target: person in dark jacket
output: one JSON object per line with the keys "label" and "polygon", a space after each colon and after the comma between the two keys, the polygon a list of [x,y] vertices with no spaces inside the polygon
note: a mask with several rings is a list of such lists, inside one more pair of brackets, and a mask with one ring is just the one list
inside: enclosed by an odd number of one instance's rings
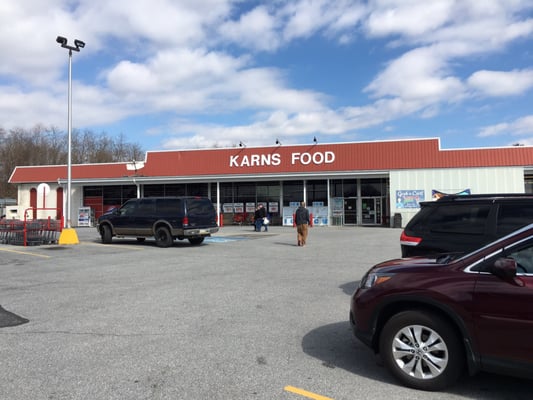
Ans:
{"label": "person in dark jacket", "polygon": [[265,226],[265,231],[269,230],[268,229],[266,225],[264,225],[264,219],[266,216],[266,211],[262,204],[260,204],[257,208],[255,212],[254,217],[255,231],[260,232],[262,226]]}
{"label": "person in dark jacket", "polygon": [[305,206],[305,202],[301,202],[300,205],[296,211],[295,216],[295,222],[297,230],[297,234],[298,246],[305,246],[308,234],[308,229],[310,222],[310,215],[309,211]]}

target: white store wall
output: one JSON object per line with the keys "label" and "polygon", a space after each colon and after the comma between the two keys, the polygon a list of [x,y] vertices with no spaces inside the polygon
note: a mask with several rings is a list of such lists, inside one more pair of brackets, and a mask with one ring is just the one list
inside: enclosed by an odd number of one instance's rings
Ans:
{"label": "white store wall", "polygon": [[[37,208],[43,208],[43,204],[47,208],[54,208],[51,210],[39,210],[37,213],[37,219],[55,218],[56,214],[57,214],[55,208],[57,204],[57,188],[62,187],[64,191],[63,196],[63,210],[66,214],[66,185],[59,185],[56,183],[48,183],[50,187],[50,191],[46,196],[43,203],[43,193],[37,193]],[[24,211],[30,207],[30,190],[38,188],[38,184],[20,184],[18,187],[18,207],[19,211],[16,218],[24,219]],[[79,207],[82,207],[83,199],[83,188],[78,186],[72,185],[71,189],[71,221],[73,226],[76,225]]]}
{"label": "white store wall", "polygon": [[[472,194],[495,193],[524,193],[525,188],[524,175],[524,167],[473,168],[451,168],[407,170],[393,170],[389,172],[390,186],[389,196],[391,217],[398,212],[402,215],[402,228],[418,212],[420,208],[396,208],[396,190],[424,190],[424,201],[432,201],[432,190],[437,190],[446,193],[456,193],[470,188]],[[72,226],[76,226],[78,210],[83,204],[83,191],[82,186],[73,185],[71,196],[71,216]],[[37,184],[19,184],[18,189],[18,198],[19,218],[24,218],[22,211],[30,206],[30,188],[36,188]],[[50,191],[46,198],[46,207],[55,207],[56,201],[56,191],[59,185],[55,183],[49,183]],[[41,212],[37,218],[45,218],[49,213],[53,218],[54,211],[50,212]],[[42,207],[42,195],[38,194],[38,207]],[[64,190],[63,201],[66,202],[66,187],[62,186]],[[66,213],[66,203],[62,206]]]}
{"label": "white store wall", "polygon": [[396,190],[424,190],[424,201],[432,201],[432,190],[452,194],[468,189],[474,194],[497,193],[524,193],[524,167],[498,167],[496,168],[455,168],[408,170],[396,170],[390,171],[390,193],[391,215],[399,212],[402,216],[402,228],[418,212],[419,208],[408,209],[404,208],[400,209],[396,208]]}

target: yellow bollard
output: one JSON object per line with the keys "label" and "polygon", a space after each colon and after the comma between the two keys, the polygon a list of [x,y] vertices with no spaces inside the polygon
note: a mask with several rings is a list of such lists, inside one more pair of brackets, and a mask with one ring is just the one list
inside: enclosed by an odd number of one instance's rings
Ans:
{"label": "yellow bollard", "polygon": [[66,228],[61,231],[58,242],[59,245],[66,245],[79,244],[79,240],[76,232],[75,229],[71,228]]}

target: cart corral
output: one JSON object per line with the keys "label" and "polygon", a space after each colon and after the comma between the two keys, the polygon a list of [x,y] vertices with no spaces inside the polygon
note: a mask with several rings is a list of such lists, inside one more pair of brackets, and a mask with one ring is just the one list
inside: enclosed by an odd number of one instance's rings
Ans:
{"label": "cart corral", "polygon": [[57,244],[58,240],[63,224],[61,219],[53,219],[49,217],[45,219],[28,219],[29,211],[33,211],[33,215],[37,214],[37,209],[30,208],[24,212],[25,216],[24,220],[16,219],[0,219],[0,244],[7,244],[25,246],[32,246],[50,244]]}

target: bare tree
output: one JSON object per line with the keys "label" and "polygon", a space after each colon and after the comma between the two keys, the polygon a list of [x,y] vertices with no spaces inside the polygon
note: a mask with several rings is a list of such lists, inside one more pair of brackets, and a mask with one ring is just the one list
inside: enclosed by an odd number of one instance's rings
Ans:
{"label": "bare tree", "polygon": [[[68,135],[54,127],[47,128],[41,125],[37,125],[31,129],[14,128],[8,131],[0,127],[0,198],[16,198],[16,187],[8,184],[9,177],[16,166],[53,165],[67,164],[68,148]],[[81,132],[74,130],[72,134],[72,164],[116,162],[138,160],[142,159],[144,152],[140,145],[126,142],[123,133],[116,137],[111,137],[105,132],[97,134],[89,130]]]}

